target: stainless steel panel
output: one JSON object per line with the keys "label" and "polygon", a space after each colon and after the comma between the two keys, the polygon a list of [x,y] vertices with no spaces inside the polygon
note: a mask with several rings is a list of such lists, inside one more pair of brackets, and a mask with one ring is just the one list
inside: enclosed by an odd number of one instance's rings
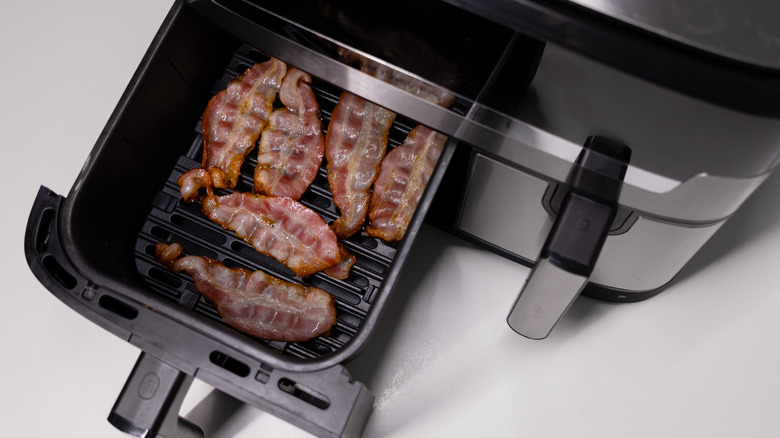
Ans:
{"label": "stainless steel panel", "polygon": [[477,155],[474,162],[460,220],[460,229],[474,236],[531,260],[537,258],[552,224],[552,221],[542,205],[542,199],[548,186],[547,182],[483,155]]}
{"label": "stainless steel panel", "polygon": [[[756,176],[744,178],[725,177],[703,172],[695,175],[684,181],[678,181],[643,169],[635,165],[630,165],[627,171],[620,199],[621,204],[632,209],[675,220],[701,223],[719,221],[735,212],[745,199],[767,178],[771,171]],[[507,160],[545,175],[557,181],[564,182],[572,164],[581,150],[581,145],[553,134],[533,125],[476,105],[472,113],[474,119],[463,123],[457,133],[459,137],[468,139],[481,148]],[[705,158],[712,159],[716,151],[708,151],[708,155],[699,159],[685,159],[691,161],[702,162]],[[670,159],[671,164],[677,165],[680,159]],[[778,163],[766,163],[773,169]],[[583,128],[581,134],[588,132]]]}
{"label": "stainless steel panel", "polygon": [[[542,205],[542,199],[548,186],[547,182],[489,157],[477,153],[473,164],[459,223],[461,230],[498,247],[532,261],[537,261],[553,222]],[[725,220],[706,226],[694,226],[664,221],[641,215],[625,233],[608,236],[589,281],[603,286],[631,291],[648,291],[656,289],[668,283],[721,226]]]}
{"label": "stainless steel panel", "polygon": [[612,235],[607,238],[590,279],[591,282],[608,287],[633,291],[649,291],[667,284],[720,227],[725,221],[705,227],[693,227],[659,221],[641,216],[625,234]]}
{"label": "stainless steel panel", "polygon": [[660,217],[683,221],[703,223],[720,221],[734,213],[753,192],[772,172],[768,172],[755,177],[742,179],[736,178],[720,177],[704,173],[693,177],[669,191],[665,192],[654,192],[640,189],[628,183],[624,184],[619,201],[622,205]]}

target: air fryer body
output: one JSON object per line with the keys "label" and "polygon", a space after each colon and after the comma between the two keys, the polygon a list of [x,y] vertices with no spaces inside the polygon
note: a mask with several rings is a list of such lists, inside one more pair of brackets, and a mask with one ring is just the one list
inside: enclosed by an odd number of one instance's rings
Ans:
{"label": "air fryer body", "polygon": [[[735,14],[758,17],[762,12],[751,6],[718,2],[699,14],[683,7],[676,18],[650,13],[666,5],[626,7],[616,4],[593,5],[586,0],[552,4],[521,1],[507,3],[460,1],[455,3],[544,42],[527,88],[513,99],[505,99],[511,80],[482,98],[483,106],[473,113],[473,121],[504,137],[499,141],[485,135],[485,141],[471,141],[473,149],[458,151],[446,187],[458,187],[459,196],[451,195],[439,204],[449,219],[439,220],[456,234],[533,268],[507,320],[517,332],[533,338],[544,338],[574,298],[581,294],[618,302],[640,301],[661,292],[780,162],[780,113],[772,102],[779,89],[777,50],[767,46],[755,49],[755,30],[734,19]],[[605,202],[612,211],[600,241],[589,251],[592,267],[570,262],[577,257],[551,253],[550,242],[569,239],[576,243],[577,228],[589,230],[594,218],[586,213],[576,227],[561,233],[559,224],[570,194],[582,191],[571,183],[586,143],[595,137],[626,146],[631,152],[616,200]],[[697,23],[723,21],[713,35],[698,35],[682,24],[695,18]],[[540,333],[530,335],[520,326],[542,314],[553,314],[530,325],[547,325]],[[460,171],[468,176],[462,183],[457,180]],[[517,145],[528,145],[533,154]]]}
{"label": "air fryer body", "polygon": [[[625,176],[617,214],[584,293],[616,301],[636,301],[653,295],[665,286],[777,165],[780,148],[780,119],[750,114],[688,96],[626,73],[552,44],[546,44],[535,75],[523,99],[485,113],[481,122],[555,156],[565,156],[572,161],[589,135],[599,135],[619,141],[631,149],[631,161]],[[468,176],[450,226],[460,235],[531,266],[537,260],[556,217],[555,194],[565,190],[566,182],[553,166],[528,169],[511,148],[475,145],[474,150],[461,152],[460,167]]]}

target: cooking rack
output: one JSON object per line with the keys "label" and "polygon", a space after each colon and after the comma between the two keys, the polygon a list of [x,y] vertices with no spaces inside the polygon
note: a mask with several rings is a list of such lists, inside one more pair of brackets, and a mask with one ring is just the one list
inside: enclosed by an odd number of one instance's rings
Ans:
{"label": "cooking rack", "polygon": [[[299,278],[278,261],[255,250],[232,231],[224,229],[203,214],[199,203],[187,203],[182,200],[176,181],[180,175],[193,168],[200,167],[203,147],[203,134],[200,120],[193,132],[192,146],[180,157],[166,181],[154,198],[149,214],[138,235],[135,251],[136,265],[141,276],[155,292],[211,319],[223,321],[216,310],[195,288],[192,278],[185,273],[171,273],[153,257],[156,242],[181,243],[185,254],[204,256],[222,261],[229,268],[243,268],[251,271],[260,270],[287,281],[323,289],[334,297],[337,311],[337,323],[329,335],[317,337],[310,341],[293,343],[256,340],[287,355],[303,358],[316,358],[339,350],[355,335],[371,306],[396,253],[396,244],[357,233],[348,239],[340,240],[357,259],[348,278],[341,280],[334,279],[323,272],[318,272],[307,278]],[[318,213],[329,223],[338,216],[338,208],[333,204],[324,161],[314,181],[299,201]],[[236,51],[218,82],[214,86],[213,95],[227,87],[228,83],[256,62],[262,62],[268,58],[251,46],[244,44]],[[312,87],[319,102],[323,131],[326,132],[331,114],[340,97],[340,90],[313,77]],[[391,126],[388,141],[388,152],[402,143],[415,124],[399,115]],[[257,162],[255,148],[245,160],[235,192],[253,192],[253,173]],[[218,195],[230,191],[217,189]]]}

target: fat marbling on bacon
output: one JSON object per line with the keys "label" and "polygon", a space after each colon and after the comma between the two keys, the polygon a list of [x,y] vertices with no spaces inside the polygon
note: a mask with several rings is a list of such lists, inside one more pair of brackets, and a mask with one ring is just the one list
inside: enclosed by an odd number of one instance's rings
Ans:
{"label": "fat marbling on bacon", "polygon": [[279,93],[279,98],[286,108],[278,109],[271,114],[268,125],[262,133],[254,179],[254,192],[274,196],[283,196],[299,199],[317,175],[324,152],[324,142],[319,114],[319,106],[311,86],[311,76],[295,68],[291,68],[284,77]]}
{"label": "fat marbling on bacon", "polygon": [[186,271],[193,279],[197,290],[215,306],[220,315],[227,324],[245,333],[271,341],[302,342],[327,333],[336,323],[336,311],[332,296],[321,289],[290,283],[260,271],[252,272],[242,268],[230,269],[219,261],[199,256],[182,256],[182,247],[178,244],[157,243],[155,250],[156,259],[174,272]]}
{"label": "fat marbling on bacon", "polygon": [[[227,88],[221,91],[210,100],[203,115],[202,125],[204,141],[202,167],[209,173],[210,181],[216,188],[232,188],[236,185],[244,159],[253,148],[263,130],[267,126],[279,88],[287,70],[286,64],[274,58],[262,63],[256,64],[228,84]],[[179,182],[184,199],[190,201],[197,200],[197,188],[205,181],[199,168],[180,176]],[[191,191],[184,191],[185,185]]]}
{"label": "fat marbling on bacon", "polygon": [[381,238],[386,241],[396,241],[402,238],[442,151],[448,137],[419,124],[409,134],[402,145],[389,152],[383,161],[379,175],[375,183],[369,210],[369,223],[365,230],[367,235]]}
{"label": "fat marbling on bacon", "polygon": [[210,192],[202,198],[202,211],[215,222],[225,228],[234,232],[261,253],[271,256],[282,263],[300,277],[306,277],[316,272],[342,264],[339,268],[335,268],[328,272],[336,272],[345,279],[354,260],[349,262],[350,253],[340,246],[334,233],[317,213],[300,203],[288,197],[270,197],[262,195],[235,192],[225,196],[217,196]]}
{"label": "fat marbling on bacon", "polygon": [[338,237],[347,238],[360,230],[365,220],[371,194],[370,189],[376,178],[387,147],[389,130],[396,116],[393,112],[365,100],[355,95],[345,91],[341,95],[338,103],[332,113],[325,141],[325,154],[327,161],[327,175],[333,199],[340,212],[341,216],[334,221],[332,228]]}

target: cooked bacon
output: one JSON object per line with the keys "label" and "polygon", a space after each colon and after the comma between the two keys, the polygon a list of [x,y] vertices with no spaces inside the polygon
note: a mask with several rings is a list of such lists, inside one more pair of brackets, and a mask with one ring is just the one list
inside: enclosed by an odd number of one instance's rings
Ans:
{"label": "cooked bacon", "polygon": [[230,269],[219,261],[199,256],[182,256],[182,247],[176,243],[169,245],[157,243],[155,257],[164,265],[175,272],[186,271],[193,279],[197,290],[214,305],[222,318],[228,325],[248,334],[271,341],[300,342],[328,333],[336,323],[336,311],[332,296],[321,289],[287,282],[260,271],[251,272],[245,269]]}
{"label": "cooked bacon", "polygon": [[275,111],[271,114],[268,126],[263,131],[259,147],[258,161],[254,176],[254,192],[274,196],[285,196],[298,200],[315,178],[322,161],[324,150],[324,142],[319,114],[319,105],[311,88],[311,76],[295,68],[291,68],[284,77],[279,93],[279,98],[286,107]]}
{"label": "cooked bacon", "polygon": [[336,236],[321,217],[317,213],[293,199],[236,192],[228,195],[220,196],[209,193],[202,198],[202,211],[215,222],[225,228],[236,232],[238,236],[254,247],[257,251],[275,258],[301,277],[305,277],[314,273],[342,262],[344,255],[339,247]]}
{"label": "cooked bacon", "polygon": [[[243,161],[255,145],[271,114],[273,103],[287,69],[286,64],[274,58],[263,63],[256,64],[228,84],[227,88],[221,91],[210,100],[204,113],[202,123],[204,142],[202,168],[208,171],[212,185],[218,188],[233,188],[237,183]],[[182,195],[187,200],[193,201],[198,197],[193,195],[191,189],[206,181],[198,168],[181,176],[178,182],[182,189]],[[185,185],[189,191],[185,192]]]}
{"label": "cooked bacon", "polygon": [[204,189],[210,190],[213,185],[211,175],[207,170],[200,168],[195,168],[181,175],[177,180],[177,184],[181,187],[180,192],[183,198],[187,202],[193,202],[198,200],[200,195],[199,190]]}
{"label": "cooked bacon", "polygon": [[446,136],[421,125],[417,125],[409,134],[402,145],[389,152],[382,163],[380,173],[375,183],[369,211],[369,223],[366,229],[366,234],[388,241],[400,240],[404,235],[414,211],[419,201],[447,140]]}
{"label": "cooked bacon", "polygon": [[351,268],[356,262],[356,256],[349,252],[343,244],[339,243],[339,247],[341,260],[340,262],[330,267],[323,270],[330,277],[337,279],[344,279],[348,278]]}
{"label": "cooked bacon", "polygon": [[325,155],[327,159],[327,175],[334,202],[342,215],[333,222],[332,227],[338,237],[347,238],[359,230],[364,223],[370,199],[370,189],[378,174],[381,161],[386,151],[389,130],[396,115],[390,111],[345,91],[342,95],[331,116],[325,142]]}

